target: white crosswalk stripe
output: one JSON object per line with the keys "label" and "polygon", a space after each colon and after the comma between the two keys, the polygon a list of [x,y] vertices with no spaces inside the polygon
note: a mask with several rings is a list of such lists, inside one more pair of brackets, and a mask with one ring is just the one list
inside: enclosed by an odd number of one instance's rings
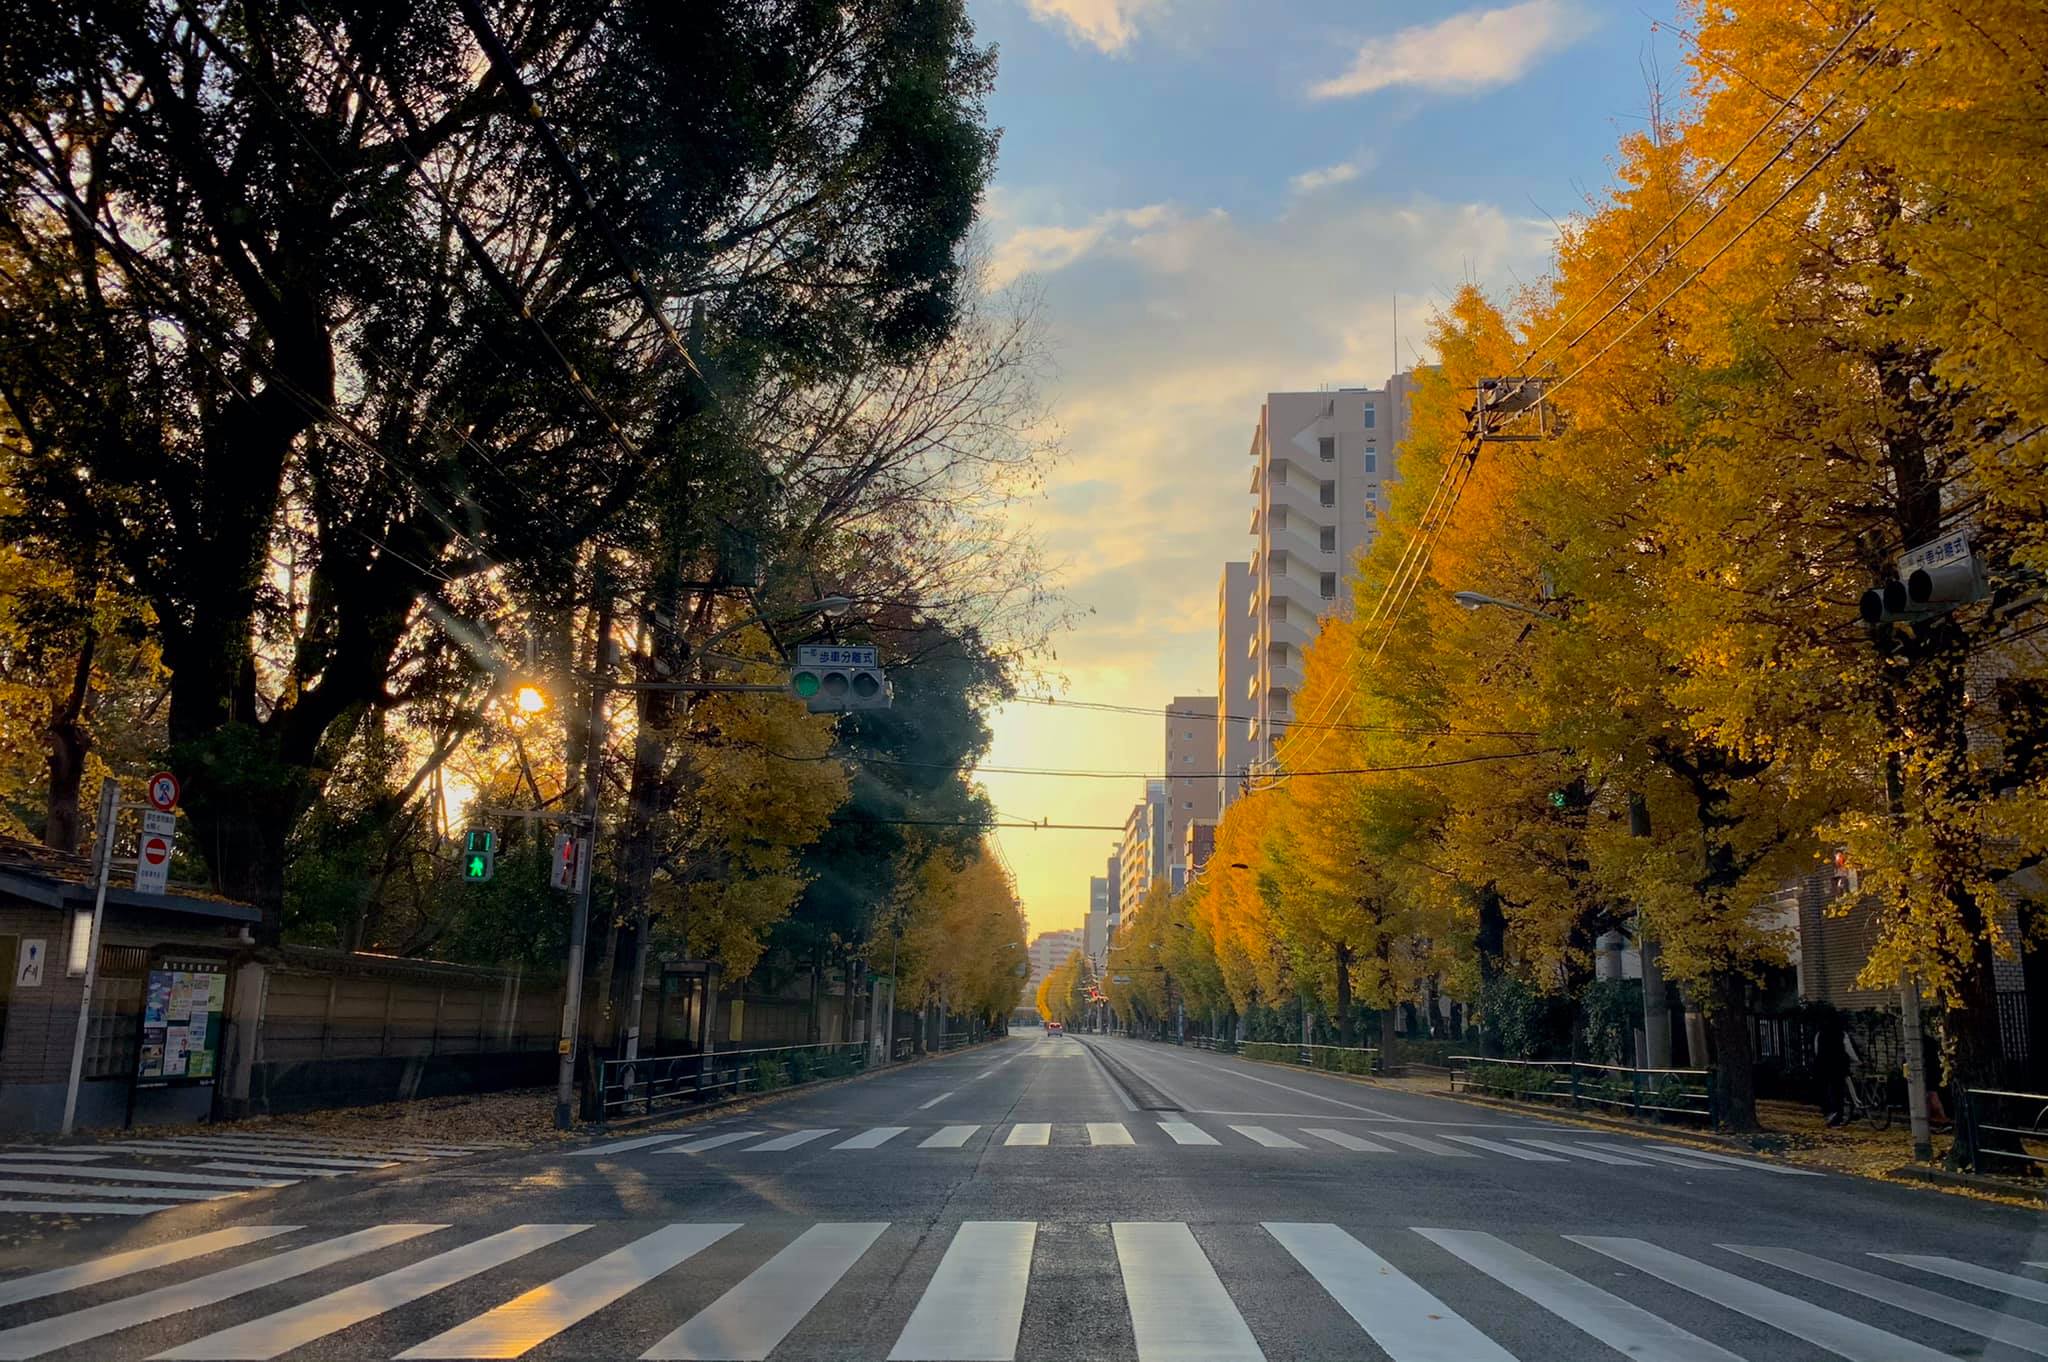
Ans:
{"label": "white crosswalk stripe", "polygon": [[1723,1245],[1734,1252],[1924,1317],[2040,1355],[2048,1356],[2048,1328],[1977,1305],[1953,1299],[1920,1287],[1791,1249],[1754,1246]]}
{"label": "white crosswalk stripe", "polygon": [[979,1129],[979,1124],[947,1125],[920,1143],[918,1148],[961,1148]]}
{"label": "white crosswalk stripe", "polygon": [[1659,1145],[1655,1148],[1692,1159],[1767,1172],[1771,1174],[1810,1177],[1819,1177],[1825,1175],[1813,1170],[1784,1166],[1753,1159],[1747,1159],[1679,1146]]}
{"label": "white crosswalk stripe", "polygon": [[1232,1124],[1230,1129],[1264,1147],[1301,1150],[1307,1148],[1304,1145],[1267,1127],[1252,1125],[1240,1125]]}
{"label": "white crosswalk stripe", "polygon": [[1997,1292],[2010,1297],[2048,1304],[2048,1282],[1988,1268],[1947,1257],[1909,1254],[1873,1253],[1874,1257]]}
{"label": "white crosswalk stripe", "polygon": [[0,1152],[0,1161],[34,1161],[48,1163],[84,1163],[103,1159],[108,1156],[103,1153],[94,1153],[43,1150],[31,1152]]}
{"label": "white crosswalk stripe", "polygon": [[1525,1161],[1540,1162],[1567,1162],[1560,1157],[1515,1145],[1475,1136],[1447,1134],[1442,1137],[1450,1141]]}
{"label": "white crosswalk stripe", "polygon": [[1115,1223],[1112,1232],[1140,1362],[1263,1362],[1264,1354],[1189,1228],[1180,1222]]}
{"label": "white crosswalk stripe", "polygon": [[880,1147],[897,1136],[906,1132],[909,1127],[895,1126],[884,1126],[870,1129],[832,1146],[835,1149],[871,1149]]}
{"label": "white crosswalk stripe", "polygon": [[1617,1144],[1591,1143],[1584,1148],[1604,1150],[1670,1166],[1685,1168],[1696,1172],[1717,1173],[1727,1171],[1727,1165],[1704,1162],[1697,1159],[1659,1151],[1636,1144],[1623,1145]]}
{"label": "white crosswalk stripe", "polygon": [[657,1152],[665,1155],[680,1154],[695,1154],[719,1148],[766,1133],[758,1130],[740,1130],[719,1133],[686,1143],[661,1149]]}
{"label": "white crosswalk stripe", "polygon": [[399,1354],[404,1359],[497,1359],[516,1358],[740,1228],[737,1223],[671,1225],[624,1246]]}
{"label": "white crosswalk stripe", "polygon": [[1004,1142],[1005,1146],[1021,1146],[1042,1147],[1050,1144],[1051,1125],[1044,1123],[1020,1123],[1013,1126]]}
{"label": "white crosswalk stripe", "polygon": [[1947,1355],[1875,1327],[1633,1237],[1573,1236],[1568,1238],[1643,1272],[1856,1362],[1947,1362]]}
{"label": "white crosswalk stripe", "polygon": [[1132,1146],[1136,1143],[1131,1133],[1125,1125],[1119,1122],[1086,1123],[1091,1146]]}
{"label": "white crosswalk stripe", "polygon": [[590,1228],[586,1225],[526,1225],[510,1229],[291,1308],[219,1332],[155,1355],[156,1359],[201,1362],[238,1362],[269,1359],[421,1298]]}
{"label": "white crosswalk stripe", "polygon": [[933,1277],[890,1354],[890,1362],[1014,1362],[1027,1293],[1037,1222],[965,1222],[952,1240]]}
{"label": "white crosswalk stripe", "polygon": [[105,1214],[131,1216],[143,1216],[177,1208],[169,1203],[135,1204],[107,1202],[7,1199],[0,1201],[0,1213],[77,1215],[82,1214]]}
{"label": "white crosswalk stripe", "polygon": [[694,1132],[685,1131],[606,1142],[585,1149],[570,1151],[567,1157],[601,1157],[623,1153],[638,1149],[653,1148],[689,1139]]}
{"label": "white crosswalk stripe", "polygon": [[1385,1146],[1340,1130],[1325,1128],[1303,1128],[1305,1133],[1342,1148],[1358,1152],[1389,1153],[1395,1152]]}
{"label": "white crosswalk stripe", "polygon": [[241,1226],[204,1233],[144,1248],[104,1256],[79,1264],[0,1282],[0,1306],[12,1305],[93,1285],[293,1232],[298,1226]]}
{"label": "white crosswalk stripe", "polygon": [[1450,1308],[1335,1224],[1274,1223],[1265,1224],[1265,1228],[1395,1362],[1516,1362],[1512,1357]]}
{"label": "white crosswalk stripe", "polygon": [[300,1179],[309,1178],[336,1178],[344,1175],[345,1170],[294,1166],[264,1162],[246,1162],[231,1160],[212,1160],[196,1164],[197,1168],[239,1174],[253,1174]]}
{"label": "white crosswalk stripe", "polygon": [[220,1187],[269,1188],[292,1186],[295,1179],[287,1177],[242,1177],[222,1175],[203,1175],[156,1169],[112,1168],[96,1165],[84,1170],[72,1165],[10,1164],[7,1171],[16,1174],[37,1174],[66,1177],[88,1177],[95,1180],[134,1182],[158,1182],[166,1184]]}
{"label": "white crosswalk stripe", "polygon": [[799,1147],[835,1133],[837,1128],[819,1128],[794,1131],[749,1147],[746,1152],[752,1153],[785,1151]]}
{"label": "white crosswalk stripe", "polygon": [[1460,1158],[1471,1158],[1478,1157],[1469,1150],[1459,1148],[1427,1137],[1375,1128],[1374,1134],[1375,1138],[1388,1140],[1407,1145],[1433,1155]]}
{"label": "white crosswalk stripe", "polygon": [[38,1196],[89,1196],[128,1200],[151,1199],[166,1201],[192,1201],[222,1199],[243,1194],[234,1190],[201,1190],[128,1184],[104,1185],[43,1179],[33,1180],[0,1178],[0,1192]]}
{"label": "white crosswalk stripe", "polygon": [[1220,1142],[1199,1127],[1189,1122],[1161,1121],[1158,1127],[1177,1144],[1187,1146],[1216,1146]]}
{"label": "white crosswalk stripe", "polygon": [[887,1229],[886,1222],[815,1225],[711,1305],[644,1353],[642,1358],[662,1362],[717,1359],[723,1362],[762,1362]]}
{"label": "white crosswalk stripe", "polygon": [[317,1151],[281,1150],[266,1145],[237,1142],[147,1142],[131,1141],[100,1147],[121,1152],[147,1154],[201,1152],[241,1158],[271,1158],[306,1165],[344,1169],[371,1169],[393,1166],[397,1163],[411,1161],[391,1158],[344,1157]]}
{"label": "white crosswalk stripe", "polygon": [[1572,1144],[1564,1141],[1533,1138],[1513,1137],[1516,1144],[1601,1164],[1620,1166],[1649,1166],[1645,1161],[1606,1152],[1599,1148]]}
{"label": "white crosswalk stripe", "polygon": [[16,1362],[177,1314],[202,1308],[446,1227],[441,1225],[395,1224],[373,1227],[134,1296],[55,1316],[0,1332],[0,1359]]}

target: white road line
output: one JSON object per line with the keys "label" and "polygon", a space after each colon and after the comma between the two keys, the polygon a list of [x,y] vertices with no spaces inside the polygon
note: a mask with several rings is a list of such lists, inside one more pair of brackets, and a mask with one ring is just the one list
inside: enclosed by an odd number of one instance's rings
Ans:
{"label": "white road line", "polygon": [[1517,1137],[1512,1137],[1514,1143],[1601,1164],[1620,1166],[1649,1167],[1648,1163],[1642,1160],[1606,1152],[1599,1148],[1571,1144],[1563,1141]]}
{"label": "white road line", "polygon": [[919,1110],[929,1109],[954,1095],[954,1091],[948,1091],[918,1105]]}
{"label": "white road line", "polygon": [[[0,1178],[0,1192],[27,1194],[33,1196],[79,1196],[180,1201],[196,1201],[226,1198],[244,1194],[234,1190],[202,1190],[128,1184],[99,1184],[41,1179],[33,1180]],[[9,1171],[0,1166],[0,1174]],[[88,1169],[78,1169],[82,1176]]]}
{"label": "white road line", "polygon": [[1661,1164],[1684,1168],[1697,1172],[1710,1172],[1717,1173],[1725,1170],[1723,1166],[1699,1161],[1653,1150],[1634,1144],[1603,1144],[1586,1144],[1585,1148],[1600,1149],[1641,1159],[1651,1160]]}
{"label": "white road line", "polygon": [[1267,1148],[1294,1149],[1299,1150],[1306,1149],[1304,1145],[1267,1127],[1254,1125],[1230,1125],[1232,1130]]}
{"label": "white road line", "polygon": [[0,1200],[0,1213],[17,1214],[97,1214],[139,1216],[177,1208],[169,1204],[139,1204],[21,1200]]}
{"label": "white road line", "polygon": [[2048,1304],[2048,1284],[2036,1279],[1999,1271],[1948,1257],[1909,1254],[1873,1253],[1873,1257],[1921,1270],[2013,1297]]}
{"label": "white road line", "polygon": [[0,1306],[11,1305],[93,1285],[296,1231],[299,1226],[281,1225],[236,1226],[129,1251],[99,1257],[83,1263],[0,1282]]}
{"label": "white road line", "polygon": [[1635,1362],[1742,1362],[1737,1356],[1485,1232],[1416,1228],[1416,1233]]}
{"label": "white road line", "polygon": [[1361,1112],[1378,1119],[1407,1123],[1409,1119],[1389,1112],[1344,1101],[1251,1074],[1236,1071],[1235,1067],[1218,1064],[1205,1065],[1194,1061],[1185,1061],[1198,1067],[1227,1071],[1230,1077],[1243,1079],[1288,1091],[1296,1095]]}
{"label": "white road line", "polygon": [[567,1157],[599,1157],[688,1140],[697,1132],[685,1131],[609,1142],[570,1152]]}
{"label": "white road line", "polygon": [[903,1134],[909,1128],[897,1126],[884,1126],[870,1129],[833,1146],[834,1149],[872,1149],[882,1146],[897,1136]]}
{"label": "white road line", "polygon": [[684,1144],[662,1149],[658,1152],[664,1155],[701,1153],[764,1134],[759,1130],[739,1130],[713,1135]]}
{"label": "white road line", "polygon": [[1566,1238],[1731,1310],[1757,1320],[1855,1362],[1953,1362],[1946,1354],[1636,1238],[1570,1235]]}
{"label": "white road line", "polygon": [[262,1362],[421,1298],[590,1228],[579,1224],[536,1224],[518,1226],[281,1311],[266,1315],[154,1355],[154,1362]]}
{"label": "white road line", "polygon": [[1051,1126],[1047,1123],[1020,1123],[1013,1125],[1004,1142],[1005,1146],[1049,1146]]}
{"label": "white road line", "polygon": [[1134,1138],[1126,1126],[1119,1122],[1090,1122],[1086,1126],[1091,1146],[1131,1146],[1135,1144]]}
{"label": "white road line", "polygon": [[1395,1152],[1386,1146],[1335,1129],[1307,1127],[1304,1132],[1342,1148],[1357,1152],[1390,1153]]}
{"label": "white road line", "polygon": [[397,1355],[405,1359],[501,1359],[518,1357],[740,1228],[736,1223],[672,1224],[625,1245]]}
{"label": "white road line", "polygon": [[1740,1158],[1681,1146],[1657,1145],[1658,1149],[1696,1159],[1780,1175],[1819,1177],[1825,1175],[1812,1170],[1782,1166],[1758,1160]]}
{"label": "white road line", "polygon": [[[248,1178],[214,1175],[199,1175],[152,1169],[112,1168],[94,1165],[88,1173],[94,1180],[153,1182],[168,1184],[220,1187],[282,1187],[292,1185],[294,1180],[287,1178]],[[8,1165],[8,1172],[19,1174],[38,1174],[68,1177],[80,1176],[83,1171],[72,1165]]]}
{"label": "white road line", "polygon": [[1014,1362],[1030,1274],[1037,1224],[1028,1221],[966,1222],[960,1226],[889,1356],[891,1362]]}
{"label": "white road line", "polygon": [[1118,1222],[1112,1230],[1136,1343],[1138,1362],[1263,1362],[1263,1352],[1186,1224],[1179,1222]]}
{"label": "white road line", "polygon": [[16,1362],[180,1313],[199,1309],[447,1227],[423,1224],[386,1224],[361,1230],[129,1297],[50,1317],[0,1333],[0,1359]]}
{"label": "white road line", "polygon": [[1513,1357],[1434,1296],[1345,1231],[1332,1224],[1266,1222],[1264,1228],[1307,1270],[1346,1313],[1396,1362],[1516,1362]]}
{"label": "white road line", "polygon": [[192,1165],[198,1168],[234,1173],[252,1173],[279,1177],[302,1178],[332,1178],[341,1176],[349,1170],[290,1166],[259,1162],[245,1162],[230,1160],[215,1160]]}
{"label": "white road line", "polygon": [[1480,1137],[1444,1133],[1442,1139],[1527,1161],[1552,1162],[1567,1162],[1562,1157]]}
{"label": "white road line", "polygon": [[744,1152],[779,1152],[791,1150],[836,1132],[836,1128],[814,1128],[794,1131],[749,1147]]}
{"label": "white road line", "polygon": [[264,1146],[222,1143],[133,1141],[104,1147],[113,1150],[139,1154],[192,1153],[295,1163],[340,1169],[371,1169],[394,1166],[410,1160],[335,1157],[308,1152],[275,1150]]}
{"label": "white road line", "polygon": [[1467,1150],[1457,1148],[1428,1137],[1375,1129],[1374,1137],[1406,1145],[1436,1156],[1462,1158],[1478,1157]]}
{"label": "white road line", "polygon": [[83,1163],[103,1159],[107,1156],[102,1153],[89,1153],[54,1151],[0,1153],[0,1160],[9,1161],[38,1161],[48,1163]]}
{"label": "white road line", "polygon": [[1744,1256],[1880,1302],[1891,1307],[1928,1318],[1967,1332],[2042,1356],[2048,1356],[2048,1327],[1890,1278],[1791,1249],[1724,1244],[1723,1248]]}
{"label": "white road line", "polygon": [[1159,1128],[1178,1144],[1192,1146],[1217,1146],[1220,1142],[1199,1127],[1191,1123],[1172,1121],[1158,1121]]}
{"label": "white road line", "polygon": [[960,1148],[981,1127],[977,1124],[969,1125],[947,1125],[920,1143],[918,1148]]}
{"label": "white road line", "polygon": [[686,1323],[656,1343],[641,1357],[664,1362],[717,1359],[721,1362],[762,1362],[887,1229],[887,1222],[816,1224]]}

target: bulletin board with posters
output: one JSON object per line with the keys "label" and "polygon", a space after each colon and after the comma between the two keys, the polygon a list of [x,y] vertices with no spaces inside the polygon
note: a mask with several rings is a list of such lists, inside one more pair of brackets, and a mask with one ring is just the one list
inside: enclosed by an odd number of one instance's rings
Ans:
{"label": "bulletin board with posters", "polygon": [[137,1089],[183,1085],[210,1085],[217,1077],[228,979],[224,962],[199,959],[165,959],[153,964],[146,975],[135,1081]]}

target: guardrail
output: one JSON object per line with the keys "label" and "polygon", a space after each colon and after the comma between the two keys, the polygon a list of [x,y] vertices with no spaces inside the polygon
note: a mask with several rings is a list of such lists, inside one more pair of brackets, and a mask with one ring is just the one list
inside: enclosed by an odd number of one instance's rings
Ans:
{"label": "guardrail", "polygon": [[743,1095],[771,1091],[818,1079],[850,1076],[865,1069],[867,1049],[864,1043],[829,1043],[604,1061],[600,1077],[602,1115],[609,1118],[650,1112],[669,1105],[714,1105]]}
{"label": "guardrail", "polygon": [[1186,1043],[1197,1048],[1223,1054],[1233,1054],[1239,1051],[1239,1045],[1227,1037],[1189,1036]]}
{"label": "guardrail", "polygon": [[1963,1138],[1959,1143],[1969,1151],[1967,1161],[1970,1172],[2014,1175],[2040,1172],[2039,1166],[2048,1162],[2048,1094],[2033,1094],[1990,1089],[1966,1089],[1962,1106]]}
{"label": "guardrail", "polygon": [[1246,1058],[1291,1064],[1328,1071],[1362,1075],[1371,1075],[1378,1066],[1378,1049],[1371,1047],[1350,1047],[1268,1042],[1245,1042],[1238,1050]]}
{"label": "guardrail", "polygon": [[1710,1070],[1700,1069],[1645,1069],[1570,1061],[1514,1060],[1455,1055],[1450,1057],[1450,1090],[1477,1091],[1513,1099],[1564,1103],[1580,1110],[1588,1106],[1623,1110],[1639,1118],[1648,1113],[1660,1120],[1687,1120],[1715,1124]]}

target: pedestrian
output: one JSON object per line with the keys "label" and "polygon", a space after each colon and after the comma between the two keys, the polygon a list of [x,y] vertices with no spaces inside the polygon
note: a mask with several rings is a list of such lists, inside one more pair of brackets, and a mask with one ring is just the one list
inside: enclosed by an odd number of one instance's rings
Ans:
{"label": "pedestrian", "polygon": [[1844,1125],[1846,1118],[1843,1103],[1849,1072],[1848,1037],[1839,1013],[1834,1008],[1825,1008],[1819,1014],[1813,1046],[1813,1075],[1816,1103],[1828,1127]]}

